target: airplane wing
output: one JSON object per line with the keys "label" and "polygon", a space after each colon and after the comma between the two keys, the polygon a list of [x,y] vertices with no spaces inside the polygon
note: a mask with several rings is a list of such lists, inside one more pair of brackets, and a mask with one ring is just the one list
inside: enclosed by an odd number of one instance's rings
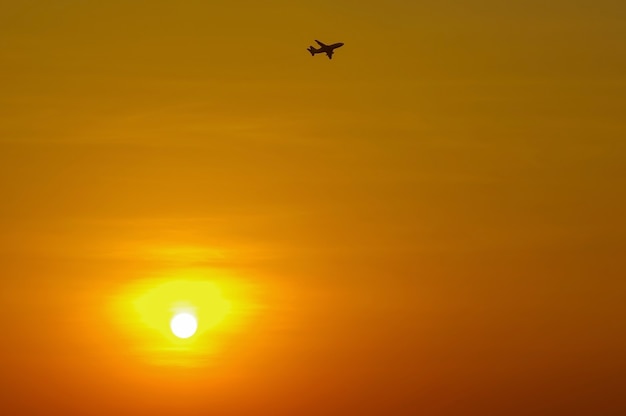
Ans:
{"label": "airplane wing", "polygon": [[317,42],[319,46],[324,47],[329,46],[323,43],[318,40],[315,40],[315,42]]}
{"label": "airplane wing", "polygon": [[331,50],[327,52],[326,53],[329,59],[332,59],[333,53],[333,51]]}

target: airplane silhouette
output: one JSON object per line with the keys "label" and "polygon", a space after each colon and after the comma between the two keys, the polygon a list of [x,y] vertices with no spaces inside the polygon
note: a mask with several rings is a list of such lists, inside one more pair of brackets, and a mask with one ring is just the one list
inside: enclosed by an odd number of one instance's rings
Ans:
{"label": "airplane silhouette", "polygon": [[315,54],[322,53],[326,53],[329,59],[333,59],[332,58],[334,51],[334,49],[338,48],[344,45],[344,43],[336,43],[331,45],[327,45],[317,40],[314,41],[317,42],[320,47],[319,49],[315,49],[313,46],[309,46],[308,50],[311,54],[313,57]]}

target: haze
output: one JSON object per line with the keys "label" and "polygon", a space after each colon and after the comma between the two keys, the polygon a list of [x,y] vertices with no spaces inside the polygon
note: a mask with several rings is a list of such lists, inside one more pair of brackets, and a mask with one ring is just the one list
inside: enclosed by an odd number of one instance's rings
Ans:
{"label": "haze", "polygon": [[[315,2],[271,1],[3,1],[0,16],[0,319],[0,411],[8,415],[173,415],[620,415],[626,413],[626,263],[626,118],[626,3],[610,0],[568,2],[475,0],[436,2],[323,0]],[[233,309],[223,322],[197,336],[193,348],[180,347],[127,312],[126,305],[170,280],[217,286]],[[346,43],[331,60],[306,52],[315,40]]]}

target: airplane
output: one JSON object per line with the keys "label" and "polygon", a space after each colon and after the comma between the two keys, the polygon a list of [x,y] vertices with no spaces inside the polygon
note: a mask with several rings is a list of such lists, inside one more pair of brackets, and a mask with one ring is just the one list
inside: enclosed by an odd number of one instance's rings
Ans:
{"label": "airplane", "polygon": [[313,57],[315,54],[322,53],[326,53],[329,59],[333,59],[332,58],[334,51],[334,49],[338,48],[344,45],[344,43],[336,43],[331,45],[327,45],[317,40],[314,41],[317,42],[320,47],[319,49],[315,49],[313,46],[309,46],[308,50],[311,54]]}

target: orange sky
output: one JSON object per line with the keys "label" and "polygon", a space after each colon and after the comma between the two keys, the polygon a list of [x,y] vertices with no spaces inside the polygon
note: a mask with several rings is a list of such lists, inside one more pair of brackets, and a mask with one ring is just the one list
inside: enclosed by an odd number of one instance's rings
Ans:
{"label": "orange sky", "polygon": [[[626,118],[626,7],[622,1],[570,2],[470,0],[465,2],[353,1],[106,1],[3,1],[0,22],[0,288],[2,339],[0,346],[0,410],[1,414],[180,415],[611,415],[626,414],[626,263]],[[216,285],[232,307],[227,317],[183,348],[142,321],[131,304],[165,283],[183,280]],[[346,43],[331,60],[305,52],[314,39]]]}

